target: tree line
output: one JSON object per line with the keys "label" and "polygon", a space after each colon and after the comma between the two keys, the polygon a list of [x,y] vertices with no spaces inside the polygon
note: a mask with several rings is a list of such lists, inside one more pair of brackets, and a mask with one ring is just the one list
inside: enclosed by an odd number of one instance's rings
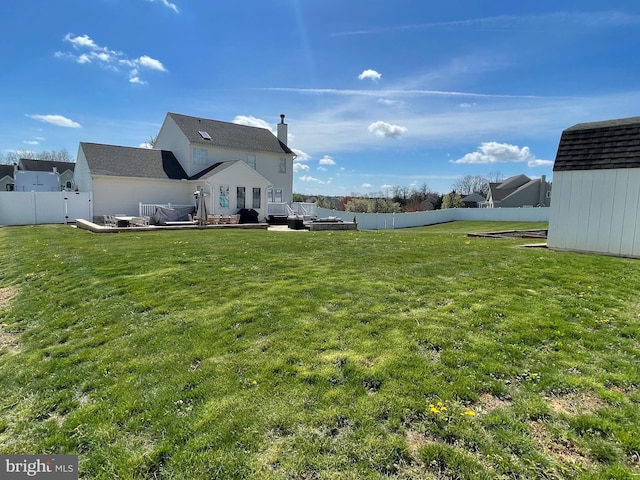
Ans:
{"label": "tree line", "polygon": [[307,201],[316,202],[319,207],[357,213],[403,213],[430,210],[465,207],[462,198],[475,192],[486,198],[489,192],[489,183],[502,181],[502,175],[498,172],[490,172],[487,177],[472,175],[467,175],[457,180],[452,186],[452,191],[446,194],[441,194],[430,189],[426,183],[418,187],[395,186],[383,191],[362,195],[355,193],[345,197],[316,196],[308,198],[300,194],[294,194],[294,201],[300,202]]}
{"label": "tree line", "polygon": [[26,159],[41,160],[63,162],[74,162],[75,160],[64,147],[62,150],[46,150],[38,152],[27,150],[17,150],[4,153],[0,152],[0,164],[17,164],[20,159]]}

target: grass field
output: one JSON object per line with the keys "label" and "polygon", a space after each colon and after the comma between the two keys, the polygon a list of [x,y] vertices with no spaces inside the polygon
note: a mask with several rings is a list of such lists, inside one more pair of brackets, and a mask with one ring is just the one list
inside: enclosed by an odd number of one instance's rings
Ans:
{"label": "grass field", "polygon": [[98,235],[61,225],[0,228],[0,453],[79,453],[81,478],[164,479],[244,478],[303,479],[416,478],[484,479],[509,478],[640,478],[640,297],[640,260],[515,247],[532,240],[468,238],[466,232],[544,227],[539,224],[459,222],[437,226],[393,231],[290,232],[198,230]]}

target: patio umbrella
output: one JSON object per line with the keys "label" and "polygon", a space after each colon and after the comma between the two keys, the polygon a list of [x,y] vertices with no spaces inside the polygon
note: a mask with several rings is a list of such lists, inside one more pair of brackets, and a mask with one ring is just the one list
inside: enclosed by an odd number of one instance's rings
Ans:
{"label": "patio umbrella", "polygon": [[205,198],[206,194],[201,189],[193,193],[197,198],[197,207],[195,217],[196,222],[201,225],[206,224],[207,218],[207,214]]}

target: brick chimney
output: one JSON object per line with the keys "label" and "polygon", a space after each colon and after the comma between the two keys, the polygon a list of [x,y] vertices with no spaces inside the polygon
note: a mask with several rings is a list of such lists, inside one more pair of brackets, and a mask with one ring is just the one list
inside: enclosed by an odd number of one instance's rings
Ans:
{"label": "brick chimney", "polygon": [[286,115],[282,114],[280,115],[281,121],[277,126],[277,139],[285,145],[287,145],[288,135],[288,125],[284,122],[285,116]]}

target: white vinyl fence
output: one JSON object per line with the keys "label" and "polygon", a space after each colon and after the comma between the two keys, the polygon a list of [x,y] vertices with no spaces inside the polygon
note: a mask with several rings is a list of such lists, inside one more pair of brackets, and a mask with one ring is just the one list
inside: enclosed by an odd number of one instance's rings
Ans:
{"label": "white vinyl fence", "polygon": [[341,218],[345,221],[351,221],[355,218],[359,229],[366,230],[379,230],[416,227],[461,220],[490,221],[548,222],[550,207],[537,207],[535,208],[458,208],[408,213],[363,213],[345,212],[321,208],[317,209],[318,218],[335,217]]}
{"label": "white vinyl fence", "polygon": [[92,194],[88,192],[73,192],[64,191],[60,192],[0,192],[0,225],[64,224],[74,223],[76,219],[91,219],[93,211],[92,204]]}

